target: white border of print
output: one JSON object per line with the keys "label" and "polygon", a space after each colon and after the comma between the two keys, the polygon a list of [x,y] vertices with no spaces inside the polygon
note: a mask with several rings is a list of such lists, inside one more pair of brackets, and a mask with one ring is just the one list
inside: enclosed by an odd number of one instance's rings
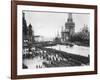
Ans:
{"label": "white border of print", "polygon": [[[17,5],[17,44],[18,42],[17,49],[17,75],[21,75],[32,74],[40,74],[55,73],[61,73],[66,71],[67,72],[75,72],[90,71],[94,71],[94,35],[93,37],[94,33],[94,10],[92,9],[81,9],[77,8],[79,9],[73,8],[67,8],[51,7],[47,7],[33,6]],[[54,68],[49,68],[37,69],[31,70],[33,69],[22,69],[22,10],[27,10],[42,11],[52,11],[57,12],[55,11],[60,12],[67,12],[82,13],[89,13],[90,15],[90,65],[88,66],[72,67]]]}

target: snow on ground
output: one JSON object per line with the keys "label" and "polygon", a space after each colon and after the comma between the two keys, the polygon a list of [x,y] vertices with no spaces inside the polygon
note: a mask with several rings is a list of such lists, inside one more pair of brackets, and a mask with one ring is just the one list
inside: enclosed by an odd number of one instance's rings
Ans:
{"label": "snow on ground", "polygon": [[59,50],[73,54],[79,55],[83,56],[88,57],[88,56],[90,52],[90,48],[88,47],[75,45],[71,47],[70,46],[60,45],[58,43],[58,45],[50,47],[45,47],[48,48],[52,48],[58,50]]}

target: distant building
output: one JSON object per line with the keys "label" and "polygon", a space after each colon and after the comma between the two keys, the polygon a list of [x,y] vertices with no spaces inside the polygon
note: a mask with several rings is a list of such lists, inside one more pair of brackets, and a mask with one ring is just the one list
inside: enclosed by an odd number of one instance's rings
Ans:
{"label": "distant building", "polygon": [[23,30],[22,28],[23,32],[23,47],[26,47],[31,48],[32,47],[32,43],[35,41],[34,38],[34,31],[32,29],[32,25],[30,23],[28,27],[27,24],[27,23],[25,19],[25,13],[23,13],[23,15],[22,20],[23,18],[22,22]]}
{"label": "distant building", "polygon": [[34,31],[31,24],[30,23],[27,27],[27,23],[25,19],[25,13],[23,13],[22,22],[23,29],[22,27],[23,33],[23,48],[27,48],[25,47],[29,48],[30,52],[33,45],[35,42],[39,42],[41,38],[41,36],[39,35],[34,35]]}
{"label": "distant building", "polygon": [[66,42],[68,40],[69,34],[67,30],[66,32],[65,28],[64,30],[62,26],[61,36],[61,40],[62,42]]}
{"label": "distant building", "polygon": [[23,13],[22,22],[22,30],[23,42],[22,40],[23,44],[23,47],[28,47],[28,31],[27,24],[25,18],[25,13]]}
{"label": "distant building", "polygon": [[32,26],[33,25],[29,24],[28,29],[28,43],[29,51],[31,51],[33,40],[33,35]]}
{"label": "distant building", "polygon": [[72,13],[69,13],[68,16],[67,22],[65,24],[65,28],[64,30],[62,26],[61,36],[62,40],[61,41],[65,42],[69,40],[70,36],[74,34],[75,30],[75,23],[73,22]]}
{"label": "distant building", "polygon": [[25,13],[23,13],[23,15],[22,20],[23,18],[22,22],[23,32],[23,36],[26,36],[27,34],[28,29],[27,28],[27,23],[25,19]]}
{"label": "distant building", "polygon": [[59,34],[59,32],[57,32],[57,36],[55,37],[54,42],[58,42],[57,43],[61,42],[61,38]]}

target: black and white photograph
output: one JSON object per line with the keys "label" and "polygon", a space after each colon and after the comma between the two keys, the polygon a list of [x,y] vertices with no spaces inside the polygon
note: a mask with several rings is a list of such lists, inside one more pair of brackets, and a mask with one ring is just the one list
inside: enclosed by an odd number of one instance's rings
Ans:
{"label": "black and white photograph", "polygon": [[88,13],[83,13],[67,12],[63,12],[45,11],[41,11],[27,10],[23,10],[22,13],[22,68],[25,69],[32,69],[49,68],[68,67],[85,66],[89,66],[90,64],[90,25],[90,14]]}
{"label": "black and white photograph", "polygon": [[16,1],[12,2],[12,16],[11,21],[12,19],[11,30],[11,65],[11,73],[12,79],[21,79],[32,78],[51,77],[65,76],[80,75],[97,74],[97,6],[91,5],[86,5],[70,4],[56,3],[36,2],[19,1]]}

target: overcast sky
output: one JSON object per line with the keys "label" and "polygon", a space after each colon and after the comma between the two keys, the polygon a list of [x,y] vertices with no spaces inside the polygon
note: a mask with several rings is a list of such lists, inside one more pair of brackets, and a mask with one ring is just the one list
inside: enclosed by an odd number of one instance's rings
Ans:
{"label": "overcast sky", "polygon": [[[27,22],[27,26],[28,25],[31,23],[33,27],[34,33],[36,35],[40,35],[44,37],[48,37],[49,38],[57,36],[57,32],[61,33],[59,32],[61,32],[62,25],[64,29],[65,27],[65,22],[67,22],[68,14],[69,13],[62,13],[48,12],[41,12],[27,11],[23,11],[25,14],[25,18]],[[83,26],[84,28],[84,24],[88,25],[88,27],[90,27],[89,24],[90,24],[89,20],[90,22],[89,14],[79,14],[74,13],[72,14],[73,20],[74,23],[75,21],[75,32],[77,32],[81,30],[82,28]]]}

